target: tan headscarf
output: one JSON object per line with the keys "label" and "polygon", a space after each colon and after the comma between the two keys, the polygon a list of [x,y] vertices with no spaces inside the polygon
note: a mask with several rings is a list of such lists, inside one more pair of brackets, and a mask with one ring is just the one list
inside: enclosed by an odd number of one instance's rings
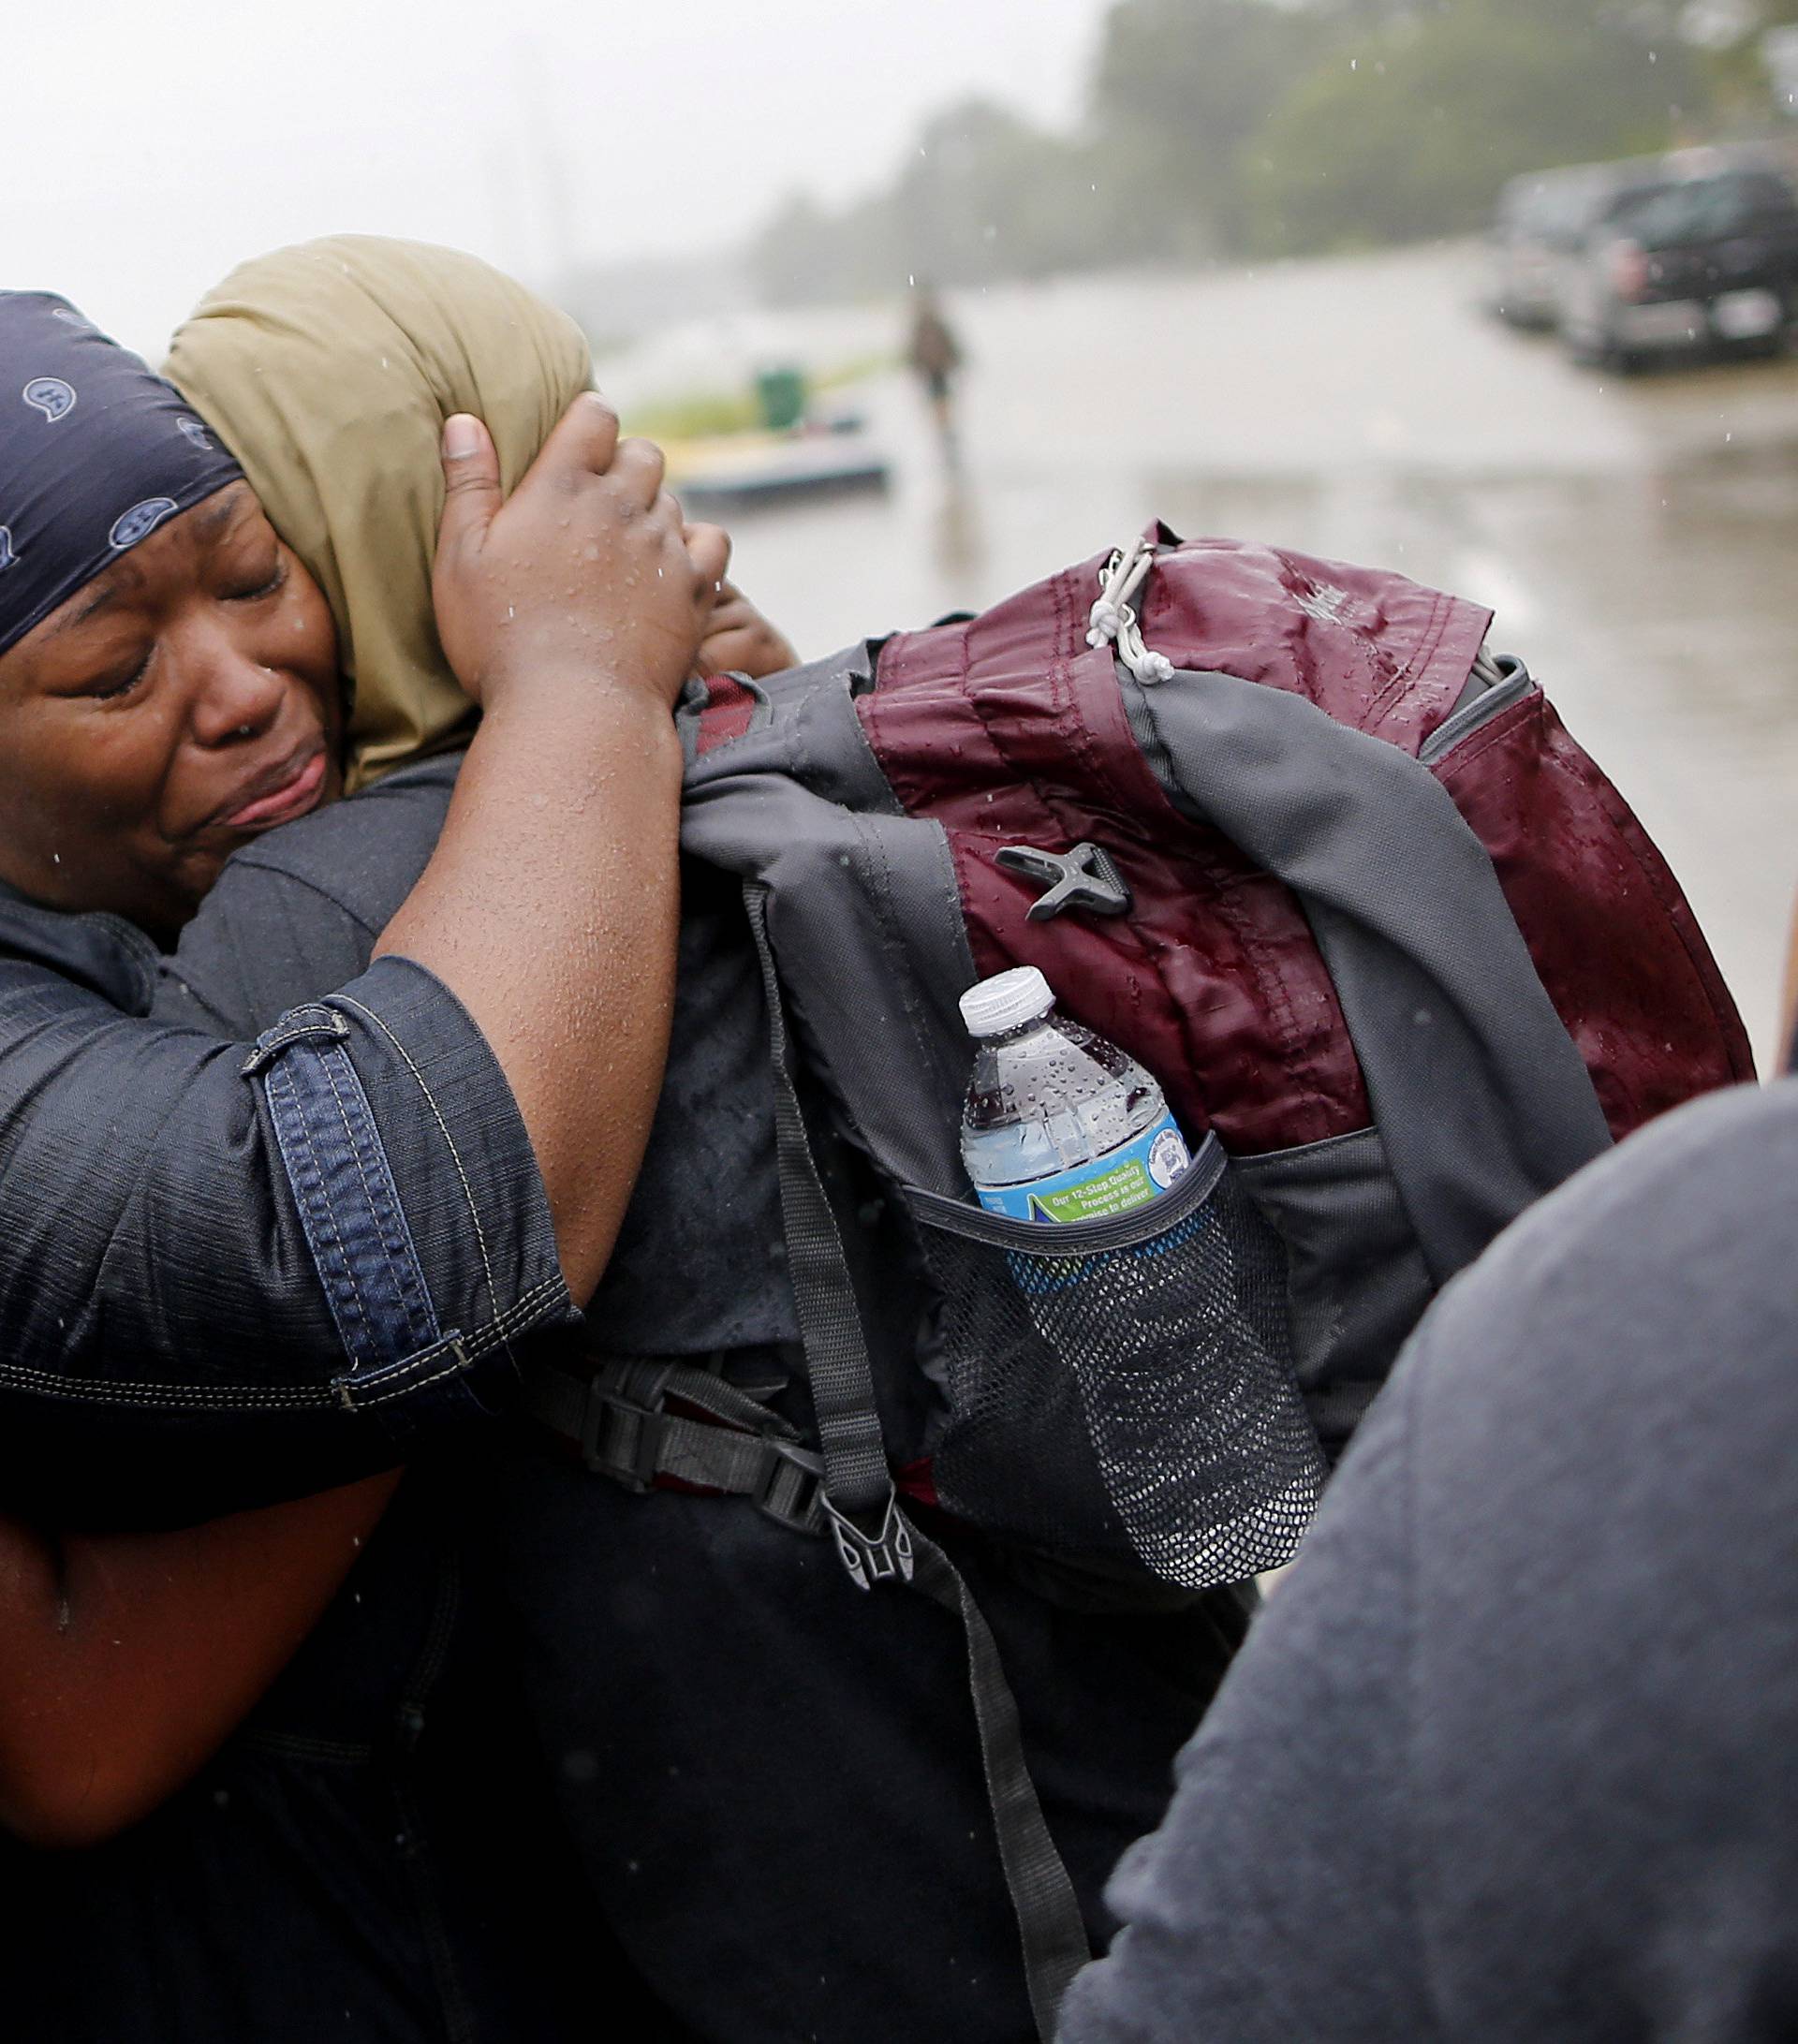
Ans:
{"label": "tan headscarf", "polygon": [[505,489],[512,489],[569,403],[593,380],[589,346],[574,321],[477,258],[448,249],[378,237],[339,236],[281,251],[243,265],[208,296],[175,335],[164,372],[237,457],[274,526],[321,585],[337,625],[340,662],[353,690],[348,728],[350,787],[465,734],[473,714],[438,646],[431,598],[432,560],[444,495],[438,447],[443,419],[458,410],[483,418],[495,440]]}

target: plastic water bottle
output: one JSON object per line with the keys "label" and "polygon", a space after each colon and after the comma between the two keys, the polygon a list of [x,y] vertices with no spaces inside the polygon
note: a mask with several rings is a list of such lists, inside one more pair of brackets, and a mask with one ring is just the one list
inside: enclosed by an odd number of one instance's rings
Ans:
{"label": "plastic water bottle", "polygon": [[1023,966],[981,980],[960,997],[961,1013],[979,1047],[964,1110],[961,1143],[965,1166],[984,1209],[1018,1219],[1061,1224],[1110,1217],[1146,1204],[1166,1192],[1190,1165],[1188,1149],[1154,1078],[1114,1044],[1055,1012],[1054,994],[1039,969]]}

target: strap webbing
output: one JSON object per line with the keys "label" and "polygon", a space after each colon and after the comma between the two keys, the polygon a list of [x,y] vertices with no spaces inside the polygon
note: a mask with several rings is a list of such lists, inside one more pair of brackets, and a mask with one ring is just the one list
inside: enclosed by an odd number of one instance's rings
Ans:
{"label": "strap webbing", "polygon": [[[604,1360],[593,1376],[577,1376],[549,1365],[535,1364],[524,1375],[520,1403],[531,1417],[578,1446],[588,1467],[635,1491],[647,1490],[661,1477],[705,1491],[749,1498],[769,1516],[795,1530],[816,1536],[824,1532],[821,1458],[801,1445],[795,1429],[746,1393],[705,1371],[675,1361],[614,1357]],[[701,1419],[666,1409],[671,1399],[710,1416]]]}
{"label": "strap webbing", "polygon": [[1046,2044],[1054,2038],[1060,2003],[1076,1972],[1093,1957],[1074,1887],[1047,1826],[1024,1749],[1019,1714],[993,1634],[969,1588],[942,1549],[914,1525],[911,1534],[917,1559],[913,1585],[961,1619],[965,1640],[969,1680],[991,1810],[1003,1868],[1022,1942],[1027,1989],[1039,2038]]}
{"label": "strap webbing", "polygon": [[1176,684],[1142,689],[1139,677],[1120,676],[1131,728],[1171,777],[1174,805],[1212,827],[1297,895],[1337,995],[1395,1184],[1434,1284],[1443,1286],[1523,1210],[1610,1146],[1609,1127],[1582,1054],[1543,986],[1488,852],[1434,772],[1400,746],[1336,720],[1304,697],[1218,670],[1181,669]]}
{"label": "strap webbing", "polygon": [[833,1214],[814,1160],[794,1079],[788,1029],[766,927],[765,889],[751,882],[744,887],[745,904],[761,967],[774,1082],[777,1163],[788,1264],[825,1466],[827,1496],[844,1517],[884,1516],[893,1493],[857,1301]]}
{"label": "strap webbing", "polygon": [[838,1548],[853,1579],[865,1589],[876,1580],[905,1580],[956,1616],[964,1628],[970,1688],[990,1804],[1006,1883],[1020,1932],[1028,1993],[1041,2044],[1052,2044],[1060,2000],[1075,1972],[1092,1956],[1075,1890],[1046,1823],[1024,1755],[1019,1714],[993,1634],[962,1576],[940,1547],[896,1509],[855,1287],[810,1146],[793,1074],[790,1038],[766,924],[766,890],[753,881],[744,885],[745,905],[763,977],[775,1094],[777,1161],[790,1274],[823,1447],[827,1502],[840,1513],[873,1508],[883,1531],[897,1522],[906,1564],[901,1570],[860,1571],[839,1530]]}

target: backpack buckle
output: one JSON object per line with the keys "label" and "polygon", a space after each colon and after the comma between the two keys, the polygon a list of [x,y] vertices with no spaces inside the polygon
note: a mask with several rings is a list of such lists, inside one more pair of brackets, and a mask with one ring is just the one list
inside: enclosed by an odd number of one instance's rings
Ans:
{"label": "backpack buckle", "polygon": [[1024,846],[1006,846],[994,854],[996,865],[1044,885],[1046,890],[1026,912],[1028,920],[1039,921],[1052,919],[1070,907],[1107,917],[1125,915],[1134,905],[1130,888],[1110,855],[1095,843],[1082,842],[1064,854]]}
{"label": "backpack buckle", "polygon": [[871,1537],[820,1493],[819,1502],[833,1536],[838,1557],[856,1587],[866,1592],[877,1581],[894,1580],[910,1582],[915,1565],[910,1529],[899,1508],[896,1492],[889,1490],[879,1531]]}
{"label": "backpack buckle", "polygon": [[815,1535],[823,1533],[822,1458],[801,1446],[763,1434],[767,1454],[766,1465],[751,1494],[756,1508],[777,1523],[800,1532]]}
{"label": "backpack buckle", "polygon": [[641,1403],[612,1389],[604,1389],[597,1377],[590,1385],[580,1425],[579,1441],[582,1460],[588,1471],[608,1476],[636,1493],[651,1491],[658,1475],[668,1419],[656,1391],[655,1404]]}

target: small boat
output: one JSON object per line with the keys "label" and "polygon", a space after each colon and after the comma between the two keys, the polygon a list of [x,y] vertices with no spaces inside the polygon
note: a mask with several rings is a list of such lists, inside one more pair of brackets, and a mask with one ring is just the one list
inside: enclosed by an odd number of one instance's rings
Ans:
{"label": "small boat", "polygon": [[761,430],[669,441],[665,446],[670,484],[690,510],[738,509],[754,504],[886,491],[892,477],[888,456],[859,419],[847,419],[821,426],[803,426],[781,432]]}

